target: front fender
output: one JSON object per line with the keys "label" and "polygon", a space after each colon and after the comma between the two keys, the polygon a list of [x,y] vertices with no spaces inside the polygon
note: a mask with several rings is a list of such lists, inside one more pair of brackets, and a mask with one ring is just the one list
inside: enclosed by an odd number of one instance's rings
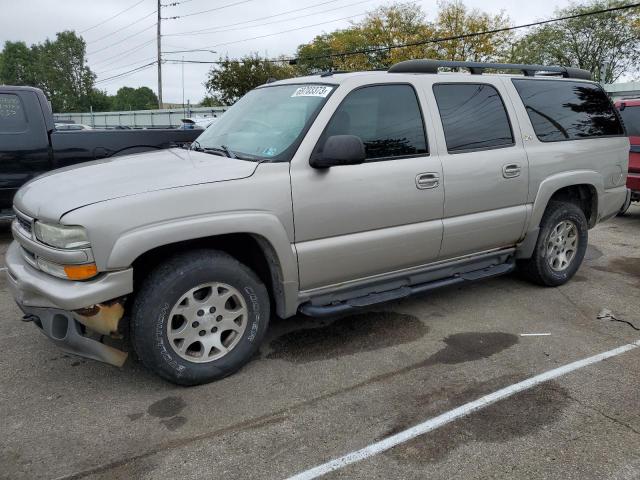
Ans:
{"label": "front fender", "polygon": [[298,276],[296,255],[283,225],[275,215],[260,211],[254,212],[227,213],[183,218],[147,225],[124,233],[115,242],[107,261],[107,268],[112,271],[128,267],[141,255],[155,248],[178,242],[235,233],[244,233],[252,235],[260,240],[261,245],[267,244],[275,255],[282,276],[280,280],[283,298],[283,304],[277,309],[280,316],[289,316],[295,314],[297,307]]}

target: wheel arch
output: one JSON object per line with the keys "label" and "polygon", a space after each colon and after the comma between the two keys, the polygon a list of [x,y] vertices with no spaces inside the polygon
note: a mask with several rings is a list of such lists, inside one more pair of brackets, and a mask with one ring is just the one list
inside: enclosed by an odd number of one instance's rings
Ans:
{"label": "wheel arch", "polygon": [[268,289],[277,315],[285,318],[296,313],[297,307],[298,280],[297,273],[297,260],[285,229],[278,220],[270,215],[249,214],[247,215],[232,215],[203,219],[189,219],[141,228],[120,236],[113,248],[107,264],[110,269],[125,268],[133,265],[134,277],[134,291],[154,266],[175,253],[189,249],[215,249],[227,252],[256,272]]}
{"label": "wheel arch", "polygon": [[573,202],[584,211],[590,229],[595,226],[599,217],[600,198],[604,190],[604,183],[601,175],[596,171],[582,171],[564,172],[547,178],[541,182],[534,200],[527,230],[523,239],[517,246],[516,257],[520,259],[530,258],[533,253],[537,240],[541,220],[551,200],[561,200]]}

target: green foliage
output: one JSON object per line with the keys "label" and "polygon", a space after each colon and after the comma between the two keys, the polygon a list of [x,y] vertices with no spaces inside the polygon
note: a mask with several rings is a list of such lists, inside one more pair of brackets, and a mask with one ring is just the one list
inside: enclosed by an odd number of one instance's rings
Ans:
{"label": "green foliage", "polygon": [[240,61],[233,61],[228,58],[222,59],[220,64],[210,70],[205,86],[211,97],[225,105],[231,105],[246,93],[252,89],[267,82],[271,78],[278,80],[294,76],[296,70],[285,62],[279,63],[268,61],[255,54],[244,56]]}
{"label": "green foliage", "polygon": [[211,96],[205,96],[201,101],[198,106],[205,107],[213,107],[224,106],[224,104],[219,100],[218,99]]}
{"label": "green foliage", "polygon": [[136,89],[129,87],[121,87],[111,99],[111,109],[115,111],[132,110],[141,110],[158,109],[158,99],[155,93],[148,87],[141,87]]}
{"label": "green foliage", "polygon": [[9,85],[34,85],[35,80],[34,69],[34,61],[32,52],[24,42],[13,42],[7,41],[2,52],[2,62],[0,66],[0,82]]}
{"label": "green foliage", "polygon": [[89,96],[89,102],[90,108],[92,108],[94,112],[99,112],[110,111],[114,110],[113,107],[113,97],[108,95],[105,91],[93,88]]}
{"label": "green foliage", "polygon": [[[305,74],[331,69],[346,70],[365,70],[386,68],[399,61],[417,58],[484,61],[502,59],[512,37],[511,33],[505,32],[435,43],[430,43],[399,48],[391,48],[401,44],[410,44],[427,40],[502,28],[511,24],[505,14],[491,15],[475,10],[470,10],[460,1],[439,2],[439,10],[435,21],[429,22],[422,11],[412,3],[401,3],[380,7],[367,15],[365,19],[346,29],[318,36],[312,42],[298,46],[298,71]],[[370,52],[354,55],[340,55],[340,53],[361,50]]]}
{"label": "green foliage", "polygon": [[[625,74],[630,75],[637,73],[640,60],[640,9],[630,9],[573,19],[537,27],[514,44],[511,54],[511,60],[524,63],[554,64],[578,67],[591,71],[595,80],[610,84]],[[628,3],[616,0],[591,0],[584,4],[571,6],[555,12],[555,16],[567,16],[619,6]]]}
{"label": "green foliage", "polygon": [[43,43],[33,45],[29,47],[23,42],[6,42],[2,54],[3,60],[0,72],[0,80],[4,84],[37,86],[43,90],[51,102],[54,111],[59,112],[84,110],[88,108],[95,76],[86,64],[85,53],[85,41],[73,32],[65,31],[57,34],[54,42],[48,39]]}

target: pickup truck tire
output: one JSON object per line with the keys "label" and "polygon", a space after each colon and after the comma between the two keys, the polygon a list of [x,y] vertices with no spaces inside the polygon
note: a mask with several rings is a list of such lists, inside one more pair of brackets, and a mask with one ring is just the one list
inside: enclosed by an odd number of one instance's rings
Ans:
{"label": "pickup truck tire", "polygon": [[559,286],[569,281],[579,268],[585,255],[588,242],[588,226],[586,218],[582,210],[576,205],[570,202],[550,201],[541,221],[539,234],[532,258],[518,261],[518,268],[526,279],[543,286]]}
{"label": "pickup truck tire", "polygon": [[133,303],[131,321],[131,340],[135,351],[145,366],[165,379],[180,385],[196,385],[223,378],[237,371],[254,356],[267,330],[270,312],[269,296],[266,287],[252,270],[224,252],[208,250],[198,250],[174,256],[159,266],[146,277]]}

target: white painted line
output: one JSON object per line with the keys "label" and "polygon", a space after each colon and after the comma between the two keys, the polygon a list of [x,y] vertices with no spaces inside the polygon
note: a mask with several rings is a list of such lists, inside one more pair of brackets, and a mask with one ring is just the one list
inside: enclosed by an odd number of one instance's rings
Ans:
{"label": "white painted line", "polygon": [[1,266],[0,271],[6,271],[7,269],[7,267],[2,267]]}
{"label": "white painted line", "polygon": [[373,444],[300,473],[289,478],[288,480],[311,480],[390,449],[395,446],[436,429],[457,419],[468,415],[501,400],[550,380],[554,379],[574,371],[604,360],[627,352],[640,346],[640,340],[633,343],[574,362],[540,374],[487,395],[424,422]]}
{"label": "white painted line", "polygon": [[519,335],[522,337],[537,336],[549,336],[552,334],[550,333],[524,333]]}

